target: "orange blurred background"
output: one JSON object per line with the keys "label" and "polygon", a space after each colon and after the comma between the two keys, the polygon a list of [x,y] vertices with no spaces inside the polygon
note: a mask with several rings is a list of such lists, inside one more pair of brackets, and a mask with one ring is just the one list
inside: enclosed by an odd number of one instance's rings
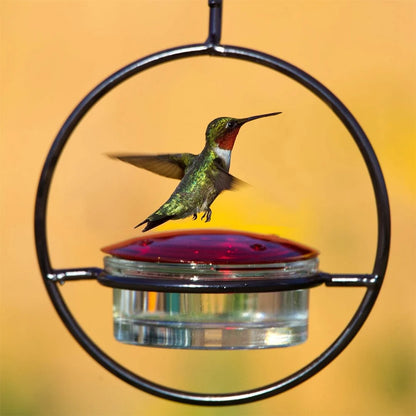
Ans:
{"label": "orange blurred background", "polygon": [[[0,3],[1,19],[1,293],[1,415],[277,415],[415,415],[415,348],[416,344],[415,281],[412,270],[416,252],[416,121],[416,3],[411,1],[248,1],[228,0],[224,1],[222,42],[257,49],[287,60],[313,75],[336,94],[353,113],[372,142],[386,178],[392,209],[392,250],[386,279],[374,309],[359,335],[337,359],[309,381],[277,397],[247,405],[212,409],[178,404],[150,396],[118,380],[89,357],[70,336],[55,313],[44,288],[36,260],[33,231],[34,200],[40,171],[53,138],[72,109],[88,92],[111,73],[142,56],[170,47],[204,41],[207,35],[208,9],[206,0],[133,1],[97,0],[28,1],[4,0]],[[328,108],[304,88],[279,73],[252,63],[204,56],[161,65],[129,79],[99,101],[76,128],[60,160],[52,184],[48,214],[48,234],[52,264],[57,268],[103,265],[101,247],[139,235],[133,227],[166,200],[176,183],[105,157],[109,152],[198,152],[203,148],[205,125],[215,117],[226,115],[240,117],[282,110],[281,116],[251,123],[240,131],[233,154],[231,173],[252,185],[240,191],[224,193],[213,204],[213,218],[208,225],[187,220],[167,223],[160,230],[197,227],[227,228],[276,233],[319,249],[323,271],[371,273],[376,241],[375,205],[371,185],[362,158],[346,130]],[[177,388],[205,392],[226,392],[252,388],[276,381],[311,361],[335,339],[355,312],[364,290],[319,287],[311,291],[309,340],[303,345],[279,350],[222,352],[180,351],[134,347],[117,343],[112,336],[112,291],[94,282],[66,283],[61,289],[76,318],[93,340],[123,364],[151,380]]]}

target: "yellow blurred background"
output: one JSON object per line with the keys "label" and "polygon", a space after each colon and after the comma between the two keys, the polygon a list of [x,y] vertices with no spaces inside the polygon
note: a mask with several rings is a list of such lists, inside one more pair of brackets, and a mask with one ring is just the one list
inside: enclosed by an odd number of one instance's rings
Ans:
{"label": "yellow blurred background", "polygon": [[[62,325],[46,294],[36,260],[33,231],[34,199],[41,168],[57,131],[78,102],[103,79],[121,67],[141,57],[165,48],[204,41],[208,31],[207,0],[27,0],[4,0],[0,3],[1,23],[1,291],[0,296],[1,386],[0,415],[6,415],[286,415],[415,415],[416,327],[414,261],[416,253],[416,76],[416,3],[412,1],[328,1],[224,0],[222,42],[257,49],[289,61],[313,75],[336,94],[353,113],[371,140],[386,178],[392,208],[392,244],[388,272],[378,301],[359,335],[336,360],[310,380],[279,396],[253,404],[213,409],[172,403],[146,394],[113,377],[82,350]],[[231,173],[252,185],[240,191],[224,193],[214,202],[212,222],[206,225],[189,220],[167,223],[160,230],[197,227],[227,228],[276,233],[319,249],[323,271],[371,273],[376,241],[375,205],[370,181],[358,151],[348,133],[331,111],[307,90],[275,71],[244,61],[203,57],[172,62],[146,71],[126,81],[99,101],[76,128],[59,162],[52,185],[48,213],[48,234],[52,264],[57,268],[102,265],[101,247],[141,234],[132,228],[166,200],[176,183],[105,157],[106,152],[199,152],[203,146],[205,126],[212,118],[225,115],[240,117],[281,110],[283,115],[251,123],[240,131],[233,154]],[[344,328],[362,299],[363,289],[319,288],[311,290],[309,339],[304,345],[278,350],[225,352],[177,351],[135,347],[117,343],[112,336],[112,291],[94,282],[65,283],[61,290],[76,318],[93,340],[118,361],[151,380],[178,388],[204,392],[226,392],[257,387],[287,376],[319,355]]]}

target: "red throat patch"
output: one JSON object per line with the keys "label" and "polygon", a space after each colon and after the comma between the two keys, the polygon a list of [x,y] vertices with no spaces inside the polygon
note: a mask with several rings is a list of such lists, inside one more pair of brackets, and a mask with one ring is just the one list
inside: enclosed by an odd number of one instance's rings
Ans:
{"label": "red throat patch", "polygon": [[232,150],[236,139],[236,137],[240,129],[240,127],[239,127],[226,134],[225,135],[217,139],[217,143],[220,148],[226,150]]}

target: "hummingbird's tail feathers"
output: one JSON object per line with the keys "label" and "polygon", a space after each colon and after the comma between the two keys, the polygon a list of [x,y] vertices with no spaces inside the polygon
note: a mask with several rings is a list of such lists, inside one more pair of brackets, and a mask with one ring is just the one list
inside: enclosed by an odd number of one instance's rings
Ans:
{"label": "hummingbird's tail feathers", "polygon": [[145,220],[138,224],[134,227],[135,229],[144,224],[150,221],[148,220],[150,219],[145,219]]}
{"label": "hummingbird's tail feathers", "polygon": [[185,173],[185,171],[193,161],[196,156],[189,153],[183,153],[179,154],[144,155],[116,154],[108,154],[109,158],[117,159],[135,166],[149,171],[165,177],[176,179],[182,179]]}
{"label": "hummingbird's tail feathers", "polygon": [[133,228],[137,228],[142,225],[146,223],[147,223],[145,227],[142,231],[143,232],[149,231],[149,230],[154,228],[166,222],[172,218],[174,217],[172,216],[164,216],[166,217],[158,218],[159,219],[152,220],[148,218],[137,225]]}

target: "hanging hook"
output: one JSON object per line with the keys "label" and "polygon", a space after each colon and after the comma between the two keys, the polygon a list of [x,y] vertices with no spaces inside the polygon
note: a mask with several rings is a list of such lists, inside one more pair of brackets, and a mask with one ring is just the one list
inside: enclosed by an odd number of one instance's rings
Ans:
{"label": "hanging hook", "polygon": [[222,0],[208,0],[208,6],[210,7],[209,26],[209,35],[206,44],[218,45],[220,41],[221,36],[222,14]]}

